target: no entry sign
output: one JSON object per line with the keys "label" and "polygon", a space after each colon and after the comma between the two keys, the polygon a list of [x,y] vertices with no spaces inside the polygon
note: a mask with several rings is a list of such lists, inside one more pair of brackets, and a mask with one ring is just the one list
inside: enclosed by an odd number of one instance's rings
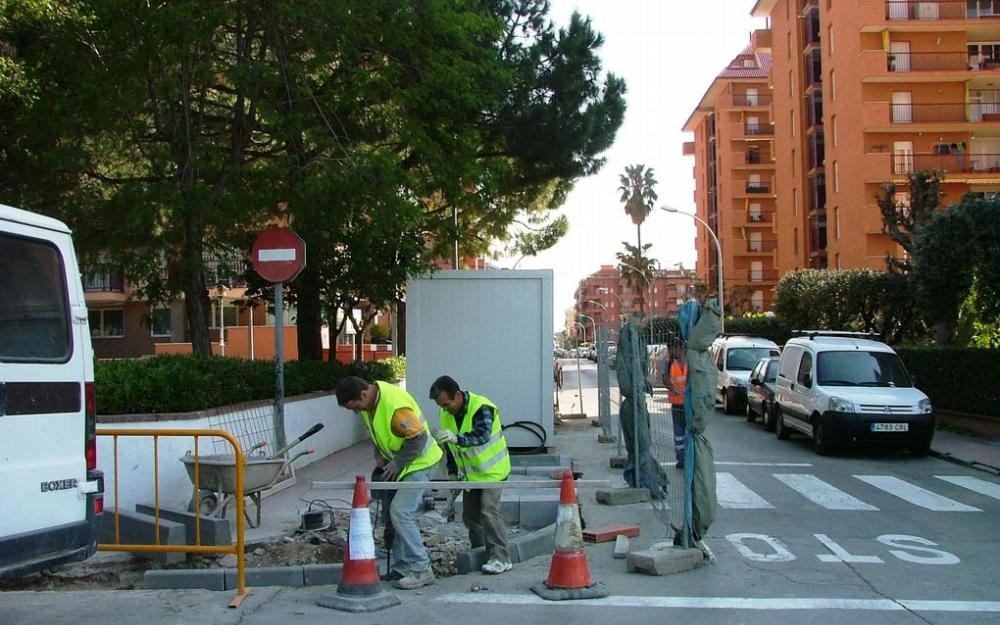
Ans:
{"label": "no entry sign", "polygon": [[271,227],[259,232],[253,245],[251,258],[254,269],[262,278],[272,283],[289,281],[295,278],[306,265],[305,242],[289,228]]}

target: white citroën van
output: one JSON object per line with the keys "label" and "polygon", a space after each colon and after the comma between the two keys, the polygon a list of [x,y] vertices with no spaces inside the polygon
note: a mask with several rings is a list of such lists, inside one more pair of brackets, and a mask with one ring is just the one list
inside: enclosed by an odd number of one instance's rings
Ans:
{"label": "white citro\u00ebn van", "polygon": [[82,560],[94,554],[103,504],[103,474],[97,470],[95,427],[94,367],[87,308],[69,228],[55,219],[0,205],[0,579],[14,578],[64,563]]}

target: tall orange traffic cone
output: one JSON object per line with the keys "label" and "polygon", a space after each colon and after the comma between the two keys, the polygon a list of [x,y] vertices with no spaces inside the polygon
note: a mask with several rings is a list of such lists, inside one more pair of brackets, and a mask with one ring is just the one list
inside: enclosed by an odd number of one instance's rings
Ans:
{"label": "tall orange traffic cone", "polygon": [[600,583],[592,580],[584,549],[578,505],[572,473],[567,470],[562,476],[560,500],[557,516],[555,535],[555,546],[548,577],[544,582],[535,585],[530,589],[544,599],[555,600],[588,599],[608,596],[608,590]]}
{"label": "tall orange traffic cone", "polygon": [[353,497],[348,539],[345,552],[340,582],[335,595],[321,598],[317,603],[321,606],[354,613],[375,611],[400,604],[400,600],[396,595],[383,591],[380,585],[370,514],[368,489],[364,476],[358,475],[356,479]]}

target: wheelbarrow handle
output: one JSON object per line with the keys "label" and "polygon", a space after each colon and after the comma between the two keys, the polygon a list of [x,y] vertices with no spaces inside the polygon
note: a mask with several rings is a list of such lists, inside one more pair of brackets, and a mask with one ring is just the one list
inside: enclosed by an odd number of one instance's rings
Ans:
{"label": "wheelbarrow handle", "polygon": [[270,456],[271,459],[278,458],[282,456],[287,451],[307,438],[322,430],[324,426],[322,423],[317,423],[304,433]]}

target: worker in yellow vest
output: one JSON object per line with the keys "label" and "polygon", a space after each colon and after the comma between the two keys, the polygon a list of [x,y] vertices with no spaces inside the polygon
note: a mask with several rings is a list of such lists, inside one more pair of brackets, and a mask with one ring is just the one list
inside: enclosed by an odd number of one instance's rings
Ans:
{"label": "worker in yellow vest", "polygon": [[684,394],[688,369],[684,354],[683,345],[673,345],[670,349],[670,360],[668,365],[667,378],[668,401],[670,402],[673,425],[675,456],[677,468],[684,468],[686,431],[685,420]]}
{"label": "worker in yellow vest", "polygon": [[[370,383],[355,375],[340,380],[336,388],[337,404],[360,415],[368,429],[375,447],[376,465],[382,469],[383,479],[390,481],[413,482],[429,482],[433,468],[443,456],[443,452],[432,436],[415,399],[403,389],[383,381]],[[434,578],[428,553],[416,524],[415,515],[423,497],[424,489],[399,489],[390,504],[390,516],[395,532],[392,547],[389,577],[396,588],[410,590],[433,583]]]}
{"label": "worker in yellow vest", "polygon": [[[441,375],[431,386],[429,396],[439,407],[440,428],[435,434],[436,441],[447,445],[464,480],[471,482],[496,482],[506,480],[511,468],[509,453],[502,430],[500,411],[496,405],[486,397],[462,390],[453,378]],[[472,548],[485,547],[488,560],[480,569],[486,574],[499,574],[512,569],[507,532],[501,509],[501,488],[464,490],[463,495],[463,520],[469,532]]]}

